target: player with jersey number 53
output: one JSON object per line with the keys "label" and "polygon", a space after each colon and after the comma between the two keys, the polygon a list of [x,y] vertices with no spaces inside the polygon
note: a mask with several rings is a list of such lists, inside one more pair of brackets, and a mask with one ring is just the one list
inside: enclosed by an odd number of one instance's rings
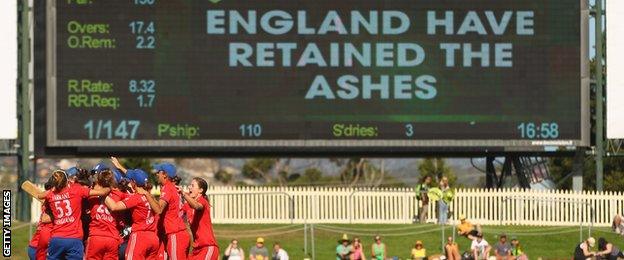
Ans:
{"label": "player with jersey number 53", "polygon": [[53,225],[51,229],[51,237],[49,242],[47,259],[52,260],[60,259],[73,260],[82,260],[84,256],[83,233],[81,217],[82,211],[82,200],[92,196],[105,196],[110,192],[110,188],[99,188],[93,189],[69,182],[67,173],[61,170],[53,171],[52,177],[53,179],[53,188],[49,191],[39,193],[36,197],[40,199],[44,199],[46,204],[50,207],[53,214]]}

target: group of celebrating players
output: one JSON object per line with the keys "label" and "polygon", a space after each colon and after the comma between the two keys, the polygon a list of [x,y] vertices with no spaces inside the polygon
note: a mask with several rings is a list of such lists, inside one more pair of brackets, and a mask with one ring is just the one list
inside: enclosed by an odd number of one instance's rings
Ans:
{"label": "group of celebrating players", "polygon": [[[148,180],[148,173],[140,169],[126,169],[115,157],[111,157],[114,168],[100,163],[90,171],[73,167],[65,171],[56,169],[45,186],[46,190],[35,195],[42,201],[42,212],[37,229],[29,245],[29,259],[64,259],[68,260],[89,259],[124,259],[128,260],[149,259],[169,259],[173,260],[192,259],[218,259],[219,249],[213,233],[209,203],[206,196],[207,182],[201,178],[193,178],[187,193],[179,187],[180,178],[176,175],[176,167],[169,163],[155,164],[153,169],[161,186],[161,193],[158,199],[154,198],[150,192],[151,186]],[[187,230],[184,220],[184,215],[189,223],[191,235]],[[192,233],[193,249],[189,254]]]}

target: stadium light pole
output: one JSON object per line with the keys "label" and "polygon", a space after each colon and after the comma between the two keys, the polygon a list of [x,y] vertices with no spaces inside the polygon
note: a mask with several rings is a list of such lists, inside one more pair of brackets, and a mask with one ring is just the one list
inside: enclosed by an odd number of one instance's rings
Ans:
{"label": "stadium light pole", "polygon": [[603,166],[604,146],[603,142],[604,134],[604,124],[603,107],[604,103],[603,98],[603,67],[602,63],[603,59],[603,35],[602,16],[603,9],[602,4],[602,0],[596,0],[594,5],[595,17],[595,46],[596,52],[595,56],[596,62],[596,68],[595,72],[596,82],[596,143],[595,147],[596,165],[596,191],[603,191]]}

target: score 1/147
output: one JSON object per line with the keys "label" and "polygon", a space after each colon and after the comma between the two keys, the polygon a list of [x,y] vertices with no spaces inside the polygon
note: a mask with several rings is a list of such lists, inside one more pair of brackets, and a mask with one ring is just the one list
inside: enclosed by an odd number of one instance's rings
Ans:
{"label": "score 1/147", "polygon": [[99,120],[88,120],[86,124],[85,123],[83,127],[87,132],[88,139],[92,140],[95,139],[136,139],[137,132],[140,125],[140,120],[122,120],[116,123],[111,120]]}

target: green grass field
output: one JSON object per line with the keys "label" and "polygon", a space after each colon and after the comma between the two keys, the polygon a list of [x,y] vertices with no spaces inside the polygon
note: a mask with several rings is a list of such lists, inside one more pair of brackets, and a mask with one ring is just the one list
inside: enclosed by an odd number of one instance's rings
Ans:
{"label": "green grass field", "polygon": [[[338,239],[346,232],[350,238],[357,236],[361,238],[364,243],[367,255],[374,235],[380,234],[384,243],[386,243],[389,257],[396,256],[400,259],[406,259],[416,240],[422,240],[427,250],[429,255],[441,252],[442,229],[432,224],[414,225],[328,225],[315,225],[314,236],[316,259],[323,260],[330,260],[335,259],[334,254]],[[548,227],[504,226],[484,226],[483,230],[486,240],[493,245],[497,240],[497,235],[503,232],[510,236],[517,236],[530,259],[570,259],[575,247],[579,242],[579,227]],[[215,230],[222,254],[231,239],[237,238],[247,254],[257,236],[263,236],[269,248],[275,242],[280,242],[288,252],[291,258],[298,260],[304,258],[304,236],[303,225],[243,225],[215,225]],[[13,231],[13,259],[26,259],[25,249],[28,243],[29,229],[27,225]],[[620,248],[624,248],[624,238],[611,232],[609,228],[592,228],[592,236],[596,238],[603,237]],[[461,252],[468,250],[470,244],[467,238],[457,237]],[[308,254],[312,252],[310,239],[311,235],[308,230]],[[444,232],[449,235],[453,229],[448,225]],[[587,237],[587,229],[585,228],[582,236]],[[19,227],[21,223],[14,223],[13,227]]]}

